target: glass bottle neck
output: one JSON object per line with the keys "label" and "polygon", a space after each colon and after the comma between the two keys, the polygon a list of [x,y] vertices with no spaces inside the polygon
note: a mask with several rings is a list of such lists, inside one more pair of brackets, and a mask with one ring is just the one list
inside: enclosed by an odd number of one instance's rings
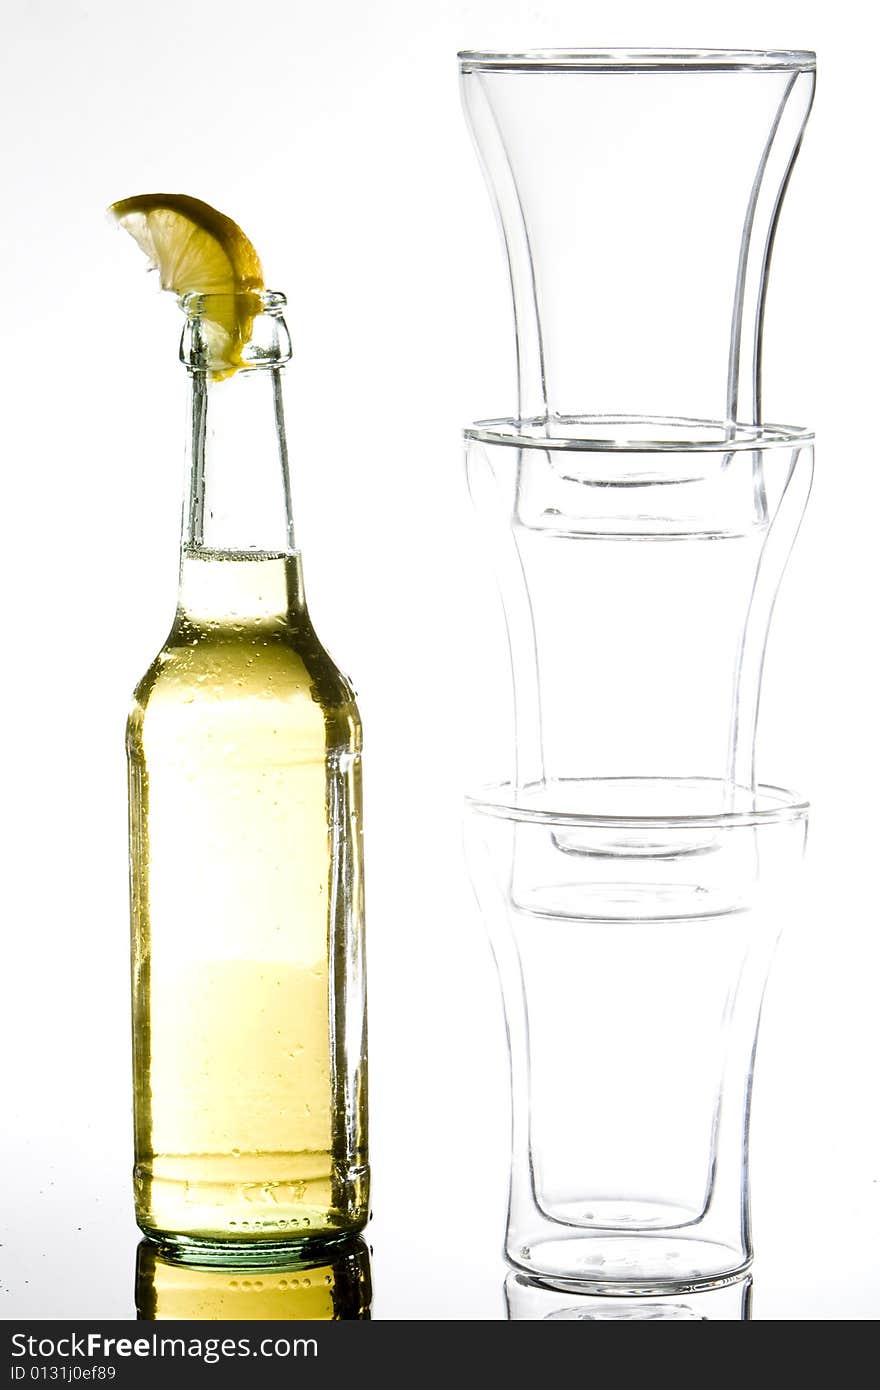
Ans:
{"label": "glass bottle neck", "polygon": [[188,485],[185,499],[182,533],[179,605],[186,614],[208,620],[277,617],[305,607],[301,566],[294,539],[280,366],[245,368],[219,381],[204,371],[190,371],[190,427],[188,433]]}
{"label": "glass bottle neck", "polygon": [[191,372],[191,427],[189,433],[189,485],[183,529],[184,548],[236,553],[256,550],[274,553],[291,553],[295,551],[280,367],[243,369],[225,380],[213,380],[204,372]]}

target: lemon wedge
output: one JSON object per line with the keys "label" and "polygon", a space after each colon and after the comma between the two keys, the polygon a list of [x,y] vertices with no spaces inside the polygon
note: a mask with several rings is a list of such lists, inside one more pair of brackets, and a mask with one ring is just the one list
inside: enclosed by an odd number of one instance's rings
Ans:
{"label": "lemon wedge", "polygon": [[112,203],[109,213],[130,234],[158,272],[162,288],[180,297],[193,292],[206,296],[201,311],[208,351],[208,367],[212,376],[218,379],[232,374],[242,362],[242,351],[250,338],[254,318],[261,308],[260,292],[264,287],[262,266],[253,245],[234,221],[200,199],[180,194],[142,194]]}

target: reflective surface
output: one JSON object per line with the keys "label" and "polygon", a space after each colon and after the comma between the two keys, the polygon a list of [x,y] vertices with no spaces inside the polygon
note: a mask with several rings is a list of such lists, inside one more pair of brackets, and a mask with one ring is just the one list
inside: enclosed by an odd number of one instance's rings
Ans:
{"label": "reflective surface", "polygon": [[512,1272],[505,1281],[505,1294],[509,1320],[601,1321],[668,1320],[750,1320],[752,1280],[748,1277],[726,1288],[675,1296],[648,1298],[598,1297],[593,1294],[556,1290],[522,1274]]}
{"label": "reflective surface", "polygon": [[142,1241],[137,1249],[135,1283],[136,1317],[140,1320],[188,1319],[199,1320],[363,1320],[371,1318],[371,1275],[369,1250],[361,1239],[333,1247],[322,1258],[265,1266],[202,1266],[181,1262],[149,1241]]}
{"label": "reflective surface", "polygon": [[[810,1186],[805,1176],[794,1172],[790,1192],[774,1181],[760,1204],[759,1247],[754,1282],[707,1293],[668,1296],[658,1299],[618,1299],[551,1289],[507,1268],[498,1252],[498,1227],[503,1224],[503,1172],[497,1172],[491,1142],[486,1155],[485,1175],[475,1179],[480,1203],[474,1210],[466,1251],[437,1229],[384,1221],[368,1232],[371,1255],[368,1268],[362,1242],[356,1242],[359,1285],[350,1279],[345,1298],[334,1276],[334,1319],[443,1321],[450,1320],[687,1320],[747,1317],[756,1320],[871,1320],[880,1313],[880,1275],[875,1254],[880,1226],[875,1193],[857,1184],[843,1197],[845,1222],[821,1253],[834,1264],[817,1263],[813,1230],[798,1226]],[[87,1319],[148,1320],[174,1315],[184,1320],[212,1316],[209,1306],[231,1319],[306,1318],[308,1288],[280,1290],[283,1273],[273,1268],[279,1289],[230,1289],[228,1304],[216,1292],[217,1269],[201,1272],[156,1260],[151,1267],[129,1214],[124,1176],[116,1204],[90,1194],[88,1215],[76,1227],[50,1189],[42,1213],[55,1224],[54,1234],[30,1229],[28,1242],[20,1238],[23,1210],[14,1208],[6,1215],[0,1257],[0,1315],[4,1320]],[[283,1314],[258,1312],[266,1298],[281,1300]],[[252,1269],[228,1276],[244,1281],[262,1277]],[[133,1285],[137,1266],[140,1311],[136,1310]],[[149,1311],[154,1299],[169,1311]]]}

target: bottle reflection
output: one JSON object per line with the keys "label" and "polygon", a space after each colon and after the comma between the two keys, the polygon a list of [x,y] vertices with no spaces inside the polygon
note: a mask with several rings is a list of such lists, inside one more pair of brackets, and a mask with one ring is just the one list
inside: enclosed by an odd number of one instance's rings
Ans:
{"label": "bottle reflection", "polygon": [[369,1320],[372,1293],[369,1250],[359,1238],[320,1254],[278,1266],[205,1266],[178,1262],[150,1241],[141,1241],[137,1251],[135,1290],[136,1315],[139,1320]]}
{"label": "bottle reflection", "polygon": [[752,1280],[749,1276],[729,1286],[695,1293],[671,1294],[661,1297],[602,1296],[554,1289],[524,1275],[512,1272],[506,1278],[504,1289],[509,1320],[750,1320]]}

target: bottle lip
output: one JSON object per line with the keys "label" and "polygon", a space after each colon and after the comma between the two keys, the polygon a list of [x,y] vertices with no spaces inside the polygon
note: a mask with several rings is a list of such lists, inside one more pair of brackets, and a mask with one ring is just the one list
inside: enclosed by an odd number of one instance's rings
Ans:
{"label": "bottle lip", "polygon": [[185,317],[180,344],[180,359],[190,373],[203,373],[216,381],[242,371],[283,367],[292,358],[292,347],[284,313],[287,302],[284,293],[263,289],[245,289],[234,293],[191,291],[178,298]]}
{"label": "bottle lip", "polygon": [[610,49],[540,49],[515,52],[464,50],[458,53],[462,73],[523,70],[543,72],[570,71],[594,72],[767,71],[810,72],[816,69],[816,53],[809,50],[780,50],[614,48]]}
{"label": "bottle lip", "polygon": [[274,290],[245,288],[240,291],[231,293],[217,293],[213,291],[189,291],[179,297],[179,305],[190,320],[204,316],[207,303],[242,301],[253,315],[264,314],[281,319],[287,306],[287,299],[284,293]]}

